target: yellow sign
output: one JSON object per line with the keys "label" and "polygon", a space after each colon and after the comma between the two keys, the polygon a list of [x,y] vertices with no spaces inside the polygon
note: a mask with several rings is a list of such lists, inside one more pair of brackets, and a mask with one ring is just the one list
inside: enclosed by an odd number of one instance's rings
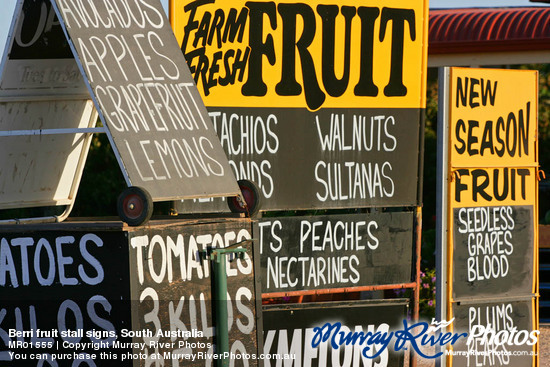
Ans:
{"label": "yellow sign", "polygon": [[451,175],[451,179],[449,193],[453,208],[464,207],[489,206],[512,205],[534,205],[537,199],[538,185],[537,171],[536,168],[522,167],[514,167],[482,168],[466,168],[454,169]]}
{"label": "yellow sign", "polygon": [[[538,271],[538,139],[537,135],[538,115],[538,75],[537,71],[457,68],[451,68],[448,86],[448,145],[449,161],[448,166],[447,247],[447,319],[453,318],[453,304],[467,300],[473,305],[487,303],[488,299],[497,300],[500,304],[512,302],[511,298],[522,296],[536,304],[534,296],[538,291],[537,275]],[[522,321],[519,315],[509,315],[510,329]],[[486,323],[498,329],[493,319],[486,319]],[[538,319],[536,313],[528,317]]]}
{"label": "yellow sign", "polygon": [[493,167],[516,166],[536,166],[537,160],[536,144],[537,140],[538,82],[538,71],[458,68],[451,68],[451,75],[449,108],[450,128],[450,159],[453,167]]}
{"label": "yellow sign", "polygon": [[331,3],[316,1],[299,2],[283,0],[277,2],[261,1],[215,0],[206,1],[170,0],[171,23],[199,89],[207,106],[258,107],[307,107],[310,111],[324,107],[375,108],[425,108],[425,83],[427,49],[428,0],[382,0],[368,1],[345,0]]}

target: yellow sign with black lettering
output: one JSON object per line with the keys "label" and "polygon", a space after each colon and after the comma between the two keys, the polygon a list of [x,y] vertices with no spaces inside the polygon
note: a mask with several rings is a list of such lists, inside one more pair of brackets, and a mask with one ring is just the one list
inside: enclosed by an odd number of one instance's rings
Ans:
{"label": "yellow sign with black lettering", "polygon": [[452,173],[449,193],[451,202],[453,207],[483,206],[500,205],[534,205],[537,199],[538,186],[537,171],[534,167],[501,167],[497,168],[479,167],[473,168],[455,168]]}
{"label": "yellow sign with black lettering", "polygon": [[[471,334],[474,327],[483,327],[496,334],[506,330],[521,330],[526,333],[537,329],[538,258],[538,142],[537,138],[538,112],[538,71],[459,68],[450,68],[446,83],[448,99],[446,106],[448,131],[447,240],[440,246],[446,246],[447,261],[446,318],[459,320],[454,327],[465,327]],[[474,338],[474,343],[466,349],[471,352],[495,353],[498,347],[493,345],[480,347],[479,340]],[[510,358],[510,365],[537,365],[537,358],[528,356],[523,360],[516,356]],[[458,355],[449,358],[453,366],[467,366],[471,359]],[[536,350],[537,346],[526,345],[518,347],[528,353]],[[524,321],[533,320],[533,326]],[[464,347],[454,346],[455,351]],[[525,309],[518,313],[515,309]]]}
{"label": "yellow sign with black lettering", "polygon": [[450,121],[450,159],[453,167],[484,167],[529,166],[536,165],[537,160],[536,141],[537,143],[538,72],[529,70],[507,70],[487,69],[453,68],[451,76],[449,117]]}
{"label": "yellow sign with black lettering", "polygon": [[[449,80],[448,121],[449,176],[448,185],[448,247],[450,264],[449,302],[456,302],[466,299],[504,299],[511,296],[531,297],[536,291],[536,261],[538,229],[538,154],[537,150],[538,98],[538,71],[459,68],[451,68]],[[447,309],[452,312],[450,303]]]}
{"label": "yellow sign with black lettering", "polygon": [[275,2],[261,1],[215,0],[206,1],[170,0],[171,24],[207,106],[262,107],[305,107],[313,111],[323,107],[370,107],[425,108],[425,82],[427,46],[428,0],[401,0],[360,2],[347,0],[331,3],[316,1],[299,2],[284,0]]}

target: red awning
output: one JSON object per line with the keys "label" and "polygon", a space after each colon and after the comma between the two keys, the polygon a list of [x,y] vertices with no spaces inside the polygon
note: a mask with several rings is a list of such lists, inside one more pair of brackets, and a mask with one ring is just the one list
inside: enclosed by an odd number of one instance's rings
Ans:
{"label": "red awning", "polygon": [[445,54],[508,51],[520,51],[550,49],[550,7],[527,7],[523,8],[487,8],[431,10],[429,20],[429,54]]}

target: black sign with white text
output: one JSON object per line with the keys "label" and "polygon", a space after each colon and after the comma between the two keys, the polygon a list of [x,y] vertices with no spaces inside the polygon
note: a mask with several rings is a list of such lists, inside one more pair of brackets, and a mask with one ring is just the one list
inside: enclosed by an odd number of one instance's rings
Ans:
{"label": "black sign with white text", "polygon": [[[120,367],[184,365],[189,366],[213,366],[221,356],[215,347],[216,305],[212,285],[213,275],[209,260],[201,260],[196,253],[209,247],[221,248],[251,238],[250,220],[174,221],[167,223],[153,222],[146,228],[129,228],[122,225],[78,222],[34,226],[23,234],[19,228],[4,230],[0,236],[0,288],[3,298],[0,308],[0,364],[18,367],[85,367],[107,366]],[[227,316],[230,360],[233,366],[258,366],[259,355],[260,317],[256,311],[260,306],[255,276],[253,245],[247,244],[245,259],[234,259],[226,263],[227,291]]]}
{"label": "black sign with white text", "polygon": [[453,298],[459,300],[463,298],[503,296],[531,295],[533,287],[533,252],[534,241],[533,224],[533,206],[495,206],[493,207],[480,207],[454,208],[453,259]]}
{"label": "black sign with white text", "polygon": [[262,289],[263,293],[272,293],[288,291],[350,287],[387,284],[399,284],[411,281],[413,238],[413,214],[409,212],[293,217],[265,218],[256,223],[256,236],[259,240],[261,257]]}
{"label": "black sign with white text", "polygon": [[86,81],[100,115],[112,138],[113,148],[120,158],[122,171],[126,173],[130,185],[144,187],[156,201],[188,197],[229,196],[238,190],[224,153],[220,146],[205,108],[187,67],[159,0],[146,0],[85,2],[74,0],[54,0],[55,7],[74,49],[75,55],[86,77]]}
{"label": "black sign with white text", "polygon": [[[263,306],[264,330],[264,353],[276,354],[280,356],[287,354],[294,356],[295,361],[282,361],[293,366],[315,366],[319,367],[338,366],[361,366],[398,367],[404,364],[404,352],[396,352],[389,342],[395,330],[403,327],[402,321],[406,318],[407,308],[406,301],[385,300],[377,301],[340,302],[267,306]],[[321,328],[327,322],[333,324],[338,323],[342,324],[341,333],[346,335],[350,332],[369,334],[373,337],[368,344],[359,338],[341,344],[337,349],[332,346],[331,341],[339,338],[329,338],[315,347],[312,346],[315,326]],[[278,367],[277,361],[265,360],[265,367]],[[374,340],[387,340],[390,345],[385,348]]]}
{"label": "black sign with white text", "polygon": [[[296,108],[208,108],[223,147],[229,159],[230,166],[238,179],[248,179],[257,183],[264,198],[262,210],[280,210],[385,206],[414,206],[417,202],[419,134],[421,109],[346,109],[326,108],[315,112]],[[226,206],[221,199],[212,199],[206,202],[185,201],[177,206],[180,211],[213,211],[224,210]]]}
{"label": "black sign with white text", "polygon": [[81,73],[75,61],[69,44],[50,0],[19,0],[16,9],[15,19],[8,35],[2,63],[0,86],[0,96],[8,96],[21,95],[25,96],[62,95],[69,95],[73,98],[78,95],[85,99],[89,96]]}
{"label": "black sign with white text", "polygon": [[[132,292],[132,298],[139,301],[139,317],[132,322],[136,330],[145,330],[144,335],[138,335],[138,341],[146,343],[155,342],[154,347],[144,350],[140,366],[184,365],[189,366],[214,366],[221,351],[215,349],[215,295],[213,291],[213,275],[210,260],[198,258],[198,252],[210,247],[222,248],[251,238],[250,221],[235,221],[189,226],[171,226],[154,231],[139,229],[129,234]],[[228,311],[228,317],[229,341],[229,352],[236,358],[232,358],[231,366],[257,366],[258,360],[250,356],[258,354],[256,307],[256,293],[253,246],[248,244],[245,259],[235,259],[226,263],[228,301],[224,305]]]}
{"label": "black sign with white text", "polygon": [[121,280],[127,279],[129,270],[127,261],[128,253],[124,236],[121,232],[83,231],[49,231],[3,232],[0,238],[0,287],[3,299],[0,308],[0,360],[2,365],[29,367],[34,366],[131,366],[131,360],[123,358],[133,351],[126,343],[132,341],[122,337],[122,330],[131,330],[129,287],[121,284]]}
{"label": "black sign with white text", "polygon": [[468,333],[468,339],[462,339],[453,346],[453,366],[465,367],[476,366],[501,367],[505,366],[516,367],[530,367],[534,365],[534,346],[538,339],[539,335],[538,331],[534,330],[534,322],[533,318],[534,312],[532,300],[520,301],[504,300],[498,302],[484,303],[453,304],[454,326],[455,331]]}

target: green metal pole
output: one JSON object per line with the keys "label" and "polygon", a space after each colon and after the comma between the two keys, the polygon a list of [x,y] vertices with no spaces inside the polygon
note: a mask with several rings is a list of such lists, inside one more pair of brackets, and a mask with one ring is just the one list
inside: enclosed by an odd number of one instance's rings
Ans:
{"label": "green metal pole", "polygon": [[229,367],[229,350],[228,319],[227,288],[226,265],[226,258],[225,253],[215,251],[214,258],[214,272],[213,272],[215,288],[215,301],[216,329],[216,353],[222,356],[217,362],[218,367]]}
{"label": "green metal pole", "polygon": [[[212,274],[214,286],[214,301],[216,324],[215,328],[216,332],[216,353],[223,358],[218,358],[216,363],[217,367],[228,367],[230,363],[229,349],[228,308],[227,289],[226,254],[232,254],[243,259],[246,252],[246,248],[238,247],[252,241],[246,240],[224,248],[212,249],[210,256],[212,267]],[[204,256],[208,256],[208,252],[203,252]]]}

